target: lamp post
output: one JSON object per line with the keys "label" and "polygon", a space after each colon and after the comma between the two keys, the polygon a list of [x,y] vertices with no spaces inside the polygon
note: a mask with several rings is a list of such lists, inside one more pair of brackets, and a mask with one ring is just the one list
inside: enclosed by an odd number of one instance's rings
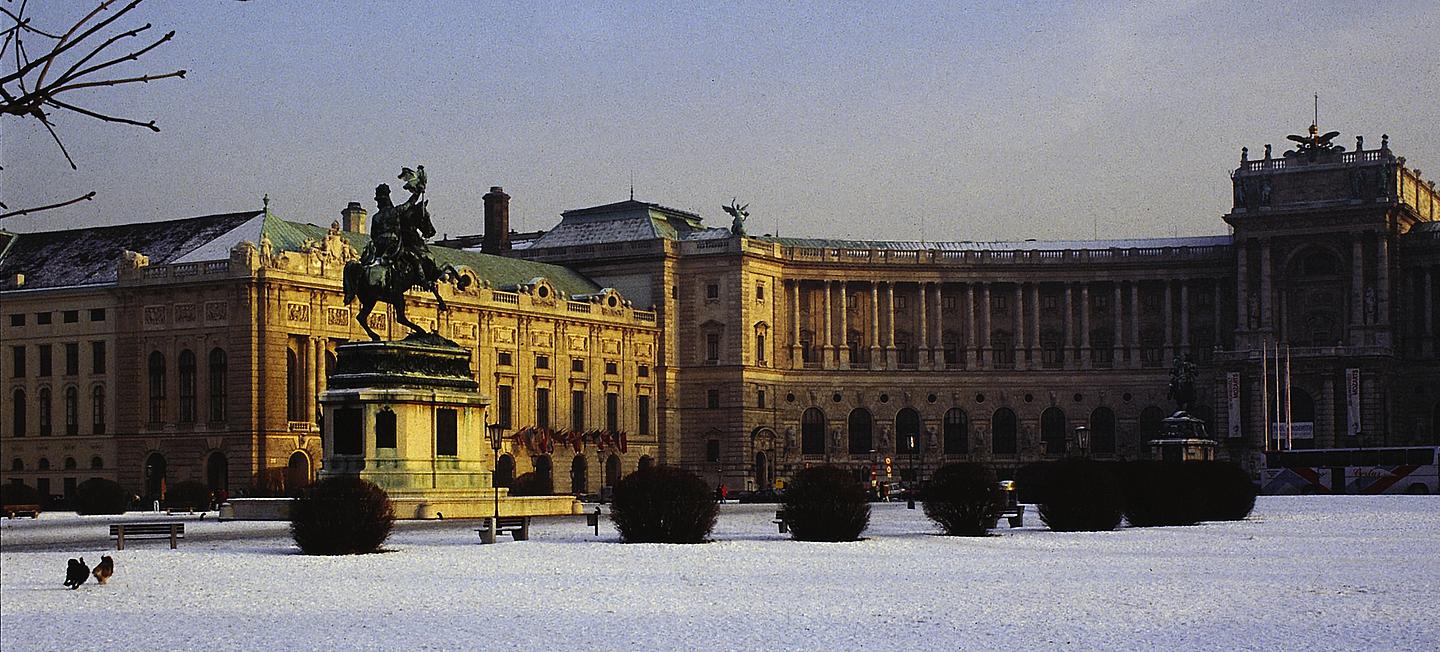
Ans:
{"label": "lamp post", "polygon": [[1089,438],[1089,431],[1088,427],[1081,425],[1074,428],[1077,449],[1081,458],[1088,458]]}
{"label": "lamp post", "polygon": [[910,477],[909,486],[906,492],[908,509],[915,509],[915,501],[914,497],[918,483],[918,476],[916,470],[916,433],[909,433],[907,436],[907,444],[910,454]]}
{"label": "lamp post", "polygon": [[486,425],[494,455],[494,465],[492,473],[492,489],[494,497],[494,517],[490,529],[492,542],[496,538],[499,516],[499,487],[495,479],[499,469],[499,456],[502,446],[502,438],[504,430],[504,426],[498,423],[490,423]]}

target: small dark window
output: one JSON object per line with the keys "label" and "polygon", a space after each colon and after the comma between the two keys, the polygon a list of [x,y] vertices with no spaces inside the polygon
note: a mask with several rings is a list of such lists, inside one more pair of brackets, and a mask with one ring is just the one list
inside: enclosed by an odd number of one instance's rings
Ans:
{"label": "small dark window", "polygon": [[536,358],[535,365],[536,369],[549,369],[549,357],[545,355],[537,355]]}
{"label": "small dark window", "polygon": [[550,390],[547,388],[537,388],[535,391],[535,425],[542,428],[548,428],[550,425]]}
{"label": "small dark window", "polygon": [[90,310],[90,321],[96,322],[106,321],[106,309],[102,308],[95,308]]}
{"label": "small dark window", "polygon": [[767,395],[765,390],[757,390],[757,407],[762,409],[767,407],[766,402]]}
{"label": "small dark window", "polygon": [[10,314],[10,326],[15,327],[25,326],[25,314]]}
{"label": "small dark window", "polygon": [[715,389],[707,390],[707,408],[712,409],[716,409],[720,407],[719,390]]}
{"label": "small dark window", "polygon": [[107,364],[106,363],[106,343],[103,341],[92,341],[92,374],[102,374],[106,373]]}
{"label": "small dark window", "polygon": [[447,408],[437,409],[436,418],[436,456],[456,456],[458,452],[458,410]]}
{"label": "small dark window", "polygon": [[639,434],[646,435],[650,434],[650,396],[641,394],[638,398],[638,430]]}
{"label": "small dark window", "polygon": [[765,298],[765,286],[763,282],[756,284],[755,295],[757,301],[763,301]]}
{"label": "small dark window", "polygon": [[375,422],[375,439],[377,448],[384,448],[393,449],[397,447],[396,428],[396,414],[391,410],[387,408],[376,413]]}
{"label": "small dark window", "polygon": [[714,283],[706,285],[706,299],[715,300],[719,298],[719,285]]}
{"label": "small dark window", "polygon": [[78,375],[79,363],[79,343],[65,343],[65,374],[71,376]]}
{"label": "small dark window", "polygon": [[617,363],[613,362],[605,362],[605,373],[608,375],[613,375],[618,374],[618,367]]}
{"label": "small dark window", "polygon": [[572,418],[571,429],[579,431],[585,430],[585,392],[582,390],[572,391],[572,400],[571,404],[572,412]]}
{"label": "small dark window", "polygon": [[41,313],[36,313],[36,321],[37,325],[47,325],[52,323],[52,313],[48,312]]}
{"label": "small dark window", "polygon": [[606,393],[606,427],[608,432],[615,433],[619,432],[619,417],[618,408],[619,395],[615,393]]}
{"label": "small dark window", "polygon": [[21,378],[26,375],[26,359],[24,346],[12,346],[12,377]]}
{"label": "small dark window", "polygon": [[52,373],[52,346],[48,344],[42,344],[38,346],[39,358],[39,368],[38,375],[41,377],[49,377]]}
{"label": "small dark window", "polygon": [[502,385],[498,387],[497,424],[506,429],[510,429],[512,425],[513,393],[513,387],[506,385]]}
{"label": "small dark window", "polygon": [[707,462],[716,463],[720,461],[720,439],[710,439],[707,441],[706,454]]}
{"label": "small dark window", "polygon": [[720,354],[720,337],[718,333],[706,333],[706,360],[709,362],[718,362]]}
{"label": "small dark window", "polygon": [[638,365],[637,372],[638,377],[649,377],[649,365]]}
{"label": "small dark window", "polygon": [[363,435],[362,412],[357,408],[341,408],[334,411],[332,433],[335,451],[336,455],[359,455],[363,453]]}
{"label": "small dark window", "polygon": [[79,310],[67,310],[62,312],[62,323],[78,323],[79,319]]}
{"label": "small dark window", "polygon": [[571,366],[572,372],[584,372],[585,368],[585,361],[582,359],[572,359],[572,364]]}
{"label": "small dark window", "polygon": [[512,353],[507,351],[501,351],[497,353],[497,364],[500,366],[512,366]]}

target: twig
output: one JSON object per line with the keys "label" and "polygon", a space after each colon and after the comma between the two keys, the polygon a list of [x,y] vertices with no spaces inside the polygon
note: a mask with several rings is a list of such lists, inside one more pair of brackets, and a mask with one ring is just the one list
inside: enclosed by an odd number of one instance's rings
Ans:
{"label": "twig", "polygon": [[[157,41],[144,48],[127,55],[75,72],[74,68],[78,67],[95,54],[98,50],[78,63],[53,83],[50,88],[56,88],[74,79],[88,75],[107,67],[127,61],[137,60],[141,56],[162,44],[172,39],[176,32],[172,30]],[[134,32],[135,33],[147,29],[149,25]]]}
{"label": "twig", "polygon": [[137,126],[146,127],[155,132],[160,132],[159,128],[153,120],[147,123],[129,119],[105,115],[57,100],[52,97],[46,100],[45,103],[61,108],[104,121],[126,124]]}
{"label": "twig", "polygon": [[44,206],[28,208],[1,214],[0,219],[16,216],[63,207],[83,201],[91,200],[96,196],[96,191],[90,191],[86,195],[62,202]]}
{"label": "twig", "polygon": [[184,78],[187,70],[181,70],[158,75],[145,75],[138,77],[90,82],[73,84],[55,89],[49,92],[50,96],[57,95],[63,92],[85,88],[121,85],[132,83],[146,83],[157,80],[174,77]]}
{"label": "twig", "polygon": [[[65,72],[61,76],[61,80],[71,78],[75,71],[110,45],[121,39],[137,35],[153,26],[148,23],[141,27],[112,37],[97,47],[90,53],[78,61]],[[86,73],[79,73],[82,75]]]}
{"label": "twig", "polygon": [[[42,113],[37,117],[46,128],[59,147],[74,171],[78,168],[58,136],[49,120]],[[36,113],[40,112],[37,106]]]}

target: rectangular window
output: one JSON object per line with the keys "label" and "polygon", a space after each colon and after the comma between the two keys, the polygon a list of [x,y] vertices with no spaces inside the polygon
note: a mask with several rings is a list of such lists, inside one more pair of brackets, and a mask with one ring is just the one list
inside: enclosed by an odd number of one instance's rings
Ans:
{"label": "rectangular window", "polygon": [[1095,310],[1103,310],[1109,308],[1109,297],[1104,294],[1101,294],[1094,296],[1093,301]]}
{"label": "rectangular window", "polygon": [[39,368],[38,375],[41,377],[49,377],[52,373],[52,346],[49,344],[43,344],[38,346],[39,356]]}
{"label": "rectangular window", "polygon": [[19,378],[25,377],[26,373],[26,359],[24,346],[12,346],[12,377]]}
{"label": "rectangular window", "polygon": [[376,413],[375,422],[375,433],[376,448],[393,449],[397,447],[396,426],[396,415],[391,409],[383,409]]}
{"label": "rectangular window", "polygon": [[605,362],[605,373],[608,375],[613,375],[618,374],[618,367],[617,363],[613,362]]}
{"label": "rectangular window", "polygon": [[103,341],[95,341],[91,343],[92,345],[92,374],[102,374],[106,373],[106,343]]}
{"label": "rectangular window", "polygon": [[957,305],[955,296],[942,296],[941,304],[943,310],[954,310]]}
{"label": "rectangular window", "polygon": [[637,372],[638,377],[649,377],[649,366],[644,364],[638,365]]}
{"label": "rectangular window", "polygon": [[549,356],[545,355],[536,355],[535,368],[537,369],[549,369]]}
{"label": "rectangular window", "polygon": [[766,391],[762,389],[757,391],[757,408],[766,408],[766,402],[767,396]]}
{"label": "rectangular window", "polygon": [[719,285],[712,283],[706,285],[706,300],[719,300]]}
{"label": "rectangular window", "polygon": [[52,323],[52,313],[48,312],[41,313],[36,313],[36,321],[37,325],[47,325]]}
{"label": "rectangular window", "polygon": [[585,361],[582,359],[572,359],[572,367],[571,365],[572,372],[584,372],[585,368]]}
{"label": "rectangular window", "polygon": [[900,310],[905,310],[907,305],[907,297],[896,295],[893,299],[895,309]]}
{"label": "rectangular window", "polygon": [[450,408],[442,408],[437,410],[436,417],[436,456],[458,456],[458,411]]}
{"label": "rectangular window", "polygon": [[650,434],[650,396],[641,394],[638,398],[637,413],[638,411],[638,430],[639,434],[644,435]]}
{"label": "rectangular window", "polygon": [[1008,297],[1003,294],[992,293],[990,299],[993,312],[1002,313],[1008,312]]}
{"label": "rectangular window", "polygon": [[1048,311],[1055,311],[1058,307],[1058,296],[1054,294],[1044,294],[1042,297],[1042,307]]}
{"label": "rectangular window", "polygon": [[719,389],[711,389],[707,391],[707,408],[712,409],[716,409],[720,408]]}
{"label": "rectangular window", "polygon": [[363,434],[362,411],[358,408],[339,408],[334,411],[332,430],[332,438],[336,455],[363,455]]}
{"label": "rectangular window", "polygon": [[571,424],[571,429],[577,431],[584,431],[585,427],[585,392],[582,390],[574,390],[572,394],[571,409],[572,407]]}
{"label": "rectangular window", "polygon": [[102,308],[95,308],[90,310],[90,321],[95,322],[102,322],[106,320],[106,309]]}
{"label": "rectangular window", "polygon": [[765,286],[763,282],[756,284],[755,289],[755,297],[757,302],[763,302],[765,298]]}
{"label": "rectangular window", "polygon": [[617,393],[606,393],[606,429],[611,433],[616,433],[620,431],[619,424],[618,403],[619,397]]}
{"label": "rectangular window", "polygon": [[508,351],[499,351],[497,354],[497,366],[512,366],[512,353]]}
{"label": "rectangular window", "polygon": [[78,375],[79,363],[79,347],[78,343],[65,343],[65,374],[71,376]]}
{"label": "rectangular window", "polygon": [[764,334],[756,334],[756,355],[758,363],[764,363],[766,360],[766,338]]}
{"label": "rectangular window", "polygon": [[506,385],[502,385],[497,388],[498,397],[497,402],[497,422],[503,429],[510,429],[512,425],[513,393],[513,387]]}
{"label": "rectangular window", "polygon": [[709,362],[718,362],[720,355],[720,335],[717,333],[706,333],[706,360]]}
{"label": "rectangular window", "polygon": [[79,310],[67,310],[62,312],[62,323],[78,323],[79,319]]}
{"label": "rectangular window", "polygon": [[546,428],[550,427],[550,390],[547,388],[537,388],[535,391],[535,404],[536,402],[535,424],[537,427]]}
{"label": "rectangular window", "polygon": [[1161,300],[1161,295],[1154,293],[1145,293],[1143,296],[1143,302],[1144,306],[1147,311],[1159,311]]}
{"label": "rectangular window", "polygon": [[712,463],[718,463],[720,460],[720,439],[711,439],[707,441],[706,452],[706,461]]}
{"label": "rectangular window", "polygon": [[25,325],[25,314],[11,314],[9,319],[11,327],[19,327]]}

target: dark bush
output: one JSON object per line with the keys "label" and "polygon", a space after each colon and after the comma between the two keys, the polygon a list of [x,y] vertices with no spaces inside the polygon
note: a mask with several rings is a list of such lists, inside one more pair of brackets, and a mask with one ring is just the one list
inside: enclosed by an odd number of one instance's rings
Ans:
{"label": "dark bush", "polygon": [[1232,463],[1219,461],[1192,462],[1134,462],[1126,465],[1122,477],[1126,498],[1126,518],[1131,525],[1140,527],[1190,525],[1203,521],[1243,520],[1253,508],[1258,489],[1245,471]]}
{"label": "dark bush", "polygon": [[193,481],[183,481],[176,483],[168,488],[165,495],[164,505],[168,508],[180,510],[193,509],[202,511],[208,509],[211,501],[211,492],[205,484]]}
{"label": "dark bush", "polygon": [[614,488],[611,519],[624,542],[631,543],[703,543],[714,527],[718,514],[718,506],[713,492],[706,482],[691,472],[668,466],[656,466],[633,472],[622,479]]}
{"label": "dark bush", "polygon": [[130,506],[132,494],[124,489],[119,483],[103,478],[91,478],[79,484],[76,488],[72,503],[77,513],[83,515],[116,514],[124,513]]}
{"label": "dark bush", "polygon": [[795,540],[836,542],[858,540],[868,525],[870,510],[865,488],[851,471],[832,466],[820,466],[803,470],[796,474],[787,487],[782,500],[784,513],[783,519]]}
{"label": "dark bush", "polygon": [[1041,502],[1047,470],[1052,466],[1054,462],[1034,462],[1020,467],[1014,472],[1014,479],[1018,502],[1028,504],[1037,504]]}
{"label": "dark bush", "polygon": [[940,526],[945,534],[963,536],[985,536],[996,523],[999,514],[995,504],[997,489],[994,471],[983,465],[974,463],[952,463],[941,467],[932,476],[925,490],[923,507],[925,515]]}
{"label": "dark bush", "polygon": [[0,486],[0,505],[31,505],[40,506],[43,498],[36,488],[22,483],[6,483]]}
{"label": "dark bush", "polygon": [[394,519],[393,507],[385,491],[373,483],[355,477],[330,477],[317,482],[301,492],[291,506],[291,532],[296,543],[304,553],[314,555],[366,554],[380,551],[380,547],[390,534]]}
{"label": "dark bush", "polygon": [[1107,531],[1115,529],[1120,523],[1123,512],[1123,500],[1120,485],[1108,465],[1089,460],[1071,459],[1054,463],[1047,468],[1038,510],[1041,518],[1052,531]]}
{"label": "dark bush", "polygon": [[515,477],[509,488],[509,495],[516,496],[546,496],[554,493],[552,476],[532,472],[528,472]]}
{"label": "dark bush", "polygon": [[1202,475],[1206,488],[1202,510],[1202,519],[1209,521],[1234,520],[1244,520],[1253,510],[1258,492],[1258,487],[1245,470],[1230,462],[1215,461],[1202,463]]}

